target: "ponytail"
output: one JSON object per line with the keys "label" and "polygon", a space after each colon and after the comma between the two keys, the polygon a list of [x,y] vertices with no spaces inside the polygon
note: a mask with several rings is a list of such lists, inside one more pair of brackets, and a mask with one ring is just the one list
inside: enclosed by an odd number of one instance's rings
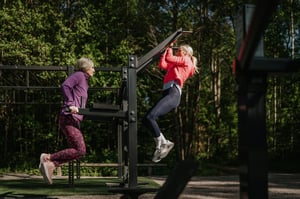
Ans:
{"label": "ponytail", "polygon": [[189,56],[190,56],[193,63],[194,68],[196,73],[200,72],[199,71],[198,67],[197,66],[197,59],[194,55],[193,57],[193,50],[191,46],[187,45],[183,45],[181,46],[180,47],[181,49],[182,47]]}
{"label": "ponytail", "polygon": [[199,72],[199,68],[197,66],[197,58],[195,56],[191,56],[191,59],[193,63],[195,71],[197,74]]}

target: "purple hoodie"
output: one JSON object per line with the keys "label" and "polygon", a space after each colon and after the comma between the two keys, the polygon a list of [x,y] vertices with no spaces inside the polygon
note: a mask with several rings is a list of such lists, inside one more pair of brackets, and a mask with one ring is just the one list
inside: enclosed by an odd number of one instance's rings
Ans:
{"label": "purple hoodie", "polygon": [[[64,98],[63,108],[61,112],[63,115],[72,114],[67,111],[67,107],[71,106],[75,106],[79,108],[85,108],[88,96],[88,87],[89,87],[88,83],[89,75],[81,71],[77,71],[68,77],[63,83],[61,87],[62,87],[62,91]],[[73,114],[73,117],[78,119],[80,121],[84,120],[83,119],[83,115],[75,114]]]}

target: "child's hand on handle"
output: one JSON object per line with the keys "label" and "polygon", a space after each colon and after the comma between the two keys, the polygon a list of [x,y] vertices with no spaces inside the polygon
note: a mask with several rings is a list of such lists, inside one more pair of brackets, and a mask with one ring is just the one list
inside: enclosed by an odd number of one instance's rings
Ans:
{"label": "child's hand on handle", "polygon": [[161,51],[161,55],[164,56],[166,55],[168,49],[173,47],[175,45],[173,44],[177,42],[175,41],[172,42]]}
{"label": "child's hand on handle", "polygon": [[170,47],[172,48],[176,42],[176,40],[172,42],[171,42],[169,46]]}

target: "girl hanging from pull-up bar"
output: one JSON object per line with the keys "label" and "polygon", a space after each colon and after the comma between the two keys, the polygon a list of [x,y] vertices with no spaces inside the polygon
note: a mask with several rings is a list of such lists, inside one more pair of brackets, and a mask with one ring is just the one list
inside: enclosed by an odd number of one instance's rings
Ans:
{"label": "girl hanging from pull-up bar", "polygon": [[192,76],[198,71],[197,64],[197,59],[193,55],[193,49],[188,45],[180,45],[175,55],[173,55],[173,42],[170,45],[161,56],[159,64],[159,68],[166,71],[163,82],[163,95],[161,99],[149,110],[145,117],[144,123],[151,131],[153,135],[156,147],[152,160],[154,162],[158,162],[162,159],[166,157],[174,145],[174,143],[166,139],[160,129],[156,121],[158,117],[166,114],[172,110],[179,106],[181,97],[182,89],[185,82],[188,78]]}

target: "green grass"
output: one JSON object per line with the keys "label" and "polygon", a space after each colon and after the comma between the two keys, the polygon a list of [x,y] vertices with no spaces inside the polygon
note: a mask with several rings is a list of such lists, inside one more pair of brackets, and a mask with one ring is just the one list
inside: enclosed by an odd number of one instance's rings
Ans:
{"label": "green grass", "polygon": [[[116,183],[117,185],[122,182],[120,179],[114,178],[89,178],[75,179],[74,186],[70,186],[67,179],[54,179],[54,183],[51,185],[47,185],[40,177],[35,179],[29,179],[7,180],[0,180],[0,198],[5,197],[35,197],[56,196],[89,195],[103,195],[114,194],[109,192],[109,188],[105,183]],[[158,184],[148,178],[138,178],[138,188],[159,188]]]}

